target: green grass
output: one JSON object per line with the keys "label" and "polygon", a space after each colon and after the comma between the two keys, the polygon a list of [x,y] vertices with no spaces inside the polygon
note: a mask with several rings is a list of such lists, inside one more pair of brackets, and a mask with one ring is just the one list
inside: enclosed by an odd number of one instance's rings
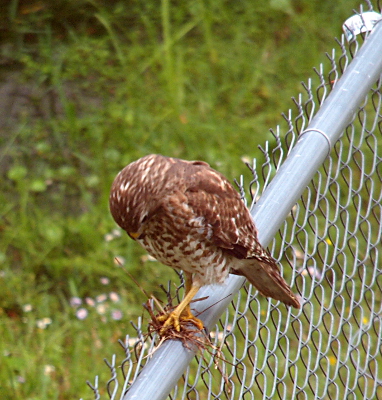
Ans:
{"label": "green grass", "polygon": [[[122,269],[112,261],[117,254],[125,259],[125,266],[147,291],[165,299],[159,285],[177,277],[170,269],[142,259],[145,253],[124,236],[109,237],[115,226],[109,214],[107,201],[110,185],[116,173],[130,161],[152,152],[189,159],[204,159],[232,180],[248,172],[241,159],[261,155],[256,147],[274,139],[268,130],[281,121],[280,113],[293,106],[289,98],[301,92],[300,82],[313,75],[311,68],[325,60],[324,51],[330,51],[344,21],[359,3],[350,0],[312,2],[307,0],[258,2],[193,1],[189,2],[79,1],[38,2],[27,7],[14,0],[9,4],[1,50],[7,62],[2,64],[1,73],[5,80],[13,70],[20,86],[29,88],[26,107],[20,107],[15,118],[7,120],[0,138],[1,189],[0,194],[0,286],[0,327],[1,341],[0,398],[53,399],[92,398],[85,382],[98,374],[106,382],[103,358],[119,350],[117,340],[135,332],[128,322],[143,314],[144,296]],[[78,319],[71,298],[93,299],[112,292],[120,295],[117,304],[109,298],[103,302],[105,310],[83,303],[89,314],[85,320]],[[123,310],[123,319],[115,322],[111,315],[112,310]],[[145,280],[141,279],[142,266],[145,271]]]}

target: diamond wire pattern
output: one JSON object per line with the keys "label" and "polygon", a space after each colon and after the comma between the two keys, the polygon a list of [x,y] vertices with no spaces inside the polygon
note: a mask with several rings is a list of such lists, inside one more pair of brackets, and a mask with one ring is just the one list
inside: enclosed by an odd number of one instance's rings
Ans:
{"label": "diamond wire pattern", "polygon": [[[211,340],[217,350],[212,355],[206,351],[194,360],[170,395],[170,399],[382,399],[382,202],[382,149],[377,147],[382,141],[382,91],[380,79],[371,90],[355,117],[284,223],[270,247],[271,252],[278,261],[284,276],[295,292],[299,292],[303,300],[302,312],[287,309],[279,303],[261,298],[253,288],[247,285],[237,296],[211,333]],[[316,76],[303,86],[305,92],[293,100],[295,109],[284,116],[286,129],[279,127],[273,132],[274,140],[273,147],[267,143],[262,150],[265,159],[260,167],[248,165],[254,177],[246,189],[242,179],[239,185],[241,193],[249,192],[253,204],[262,187],[266,186],[333,87],[361,45],[355,40],[348,45],[337,40],[338,49],[327,55],[329,72],[325,74],[323,65],[316,71]],[[121,342],[125,358],[121,363],[122,376],[119,384],[115,356],[107,364],[111,372],[111,379],[106,385],[110,400],[120,398],[139,373],[145,362],[145,357],[155,348],[151,337],[145,340],[139,320],[137,327],[137,338]],[[97,378],[94,384],[89,384],[96,399],[100,398]]]}

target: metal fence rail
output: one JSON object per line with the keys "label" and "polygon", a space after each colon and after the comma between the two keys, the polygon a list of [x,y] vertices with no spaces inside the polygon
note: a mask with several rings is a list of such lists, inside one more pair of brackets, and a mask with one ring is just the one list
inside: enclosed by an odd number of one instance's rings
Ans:
{"label": "metal fence rail", "polygon": [[[136,340],[125,339],[123,361],[118,366],[115,355],[108,365],[112,374],[106,388],[111,399],[319,399],[382,399],[382,152],[378,145],[382,143],[382,21],[370,33],[366,32],[346,43],[344,38],[328,57],[329,72],[322,65],[315,78],[304,85],[305,93],[295,99],[295,110],[287,115],[285,134],[281,126],[274,131],[275,145],[263,148],[264,161],[260,168],[251,167],[254,176],[249,191],[254,200],[260,191],[260,175],[264,189],[259,201],[251,208],[259,233],[260,242],[269,247],[294,291],[300,293],[304,304],[299,311],[288,309],[276,301],[261,299],[250,285],[239,291],[244,279],[232,275],[224,287],[205,287],[200,290],[198,297],[209,296],[206,300],[195,304],[195,308],[210,331],[216,350],[197,355],[177,341],[166,341],[153,353],[154,339],[145,339],[138,323]],[[97,378],[91,385],[97,400],[101,396]],[[360,17],[361,32],[364,20]]]}

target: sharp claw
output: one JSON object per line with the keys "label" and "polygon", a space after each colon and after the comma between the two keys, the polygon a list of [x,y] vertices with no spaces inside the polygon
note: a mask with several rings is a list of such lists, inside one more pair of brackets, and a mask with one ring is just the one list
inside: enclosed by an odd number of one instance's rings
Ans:
{"label": "sharp claw", "polygon": [[181,321],[185,321],[191,323],[201,330],[204,328],[203,322],[199,319],[194,316],[191,312],[186,312],[179,315],[175,312],[171,312],[171,313],[163,315],[157,317],[158,321],[164,322],[162,327],[160,331],[160,335],[161,334],[165,333],[168,329],[172,327],[179,333],[181,329]]}

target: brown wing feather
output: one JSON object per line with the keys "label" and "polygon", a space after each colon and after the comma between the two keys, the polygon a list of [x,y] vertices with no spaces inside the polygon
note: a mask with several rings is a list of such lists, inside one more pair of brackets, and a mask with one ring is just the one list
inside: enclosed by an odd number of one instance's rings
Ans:
{"label": "brown wing feather", "polygon": [[227,254],[241,261],[233,264],[232,273],[245,276],[264,296],[271,297],[293,307],[300,308],[300,303],[280,274],[279,269],[275,261],[268,252],[261,245],[258,241],[256,228],[249,212],[237,192],[225,177],[211,169],[204,167],[203,174],[193,176],[193,183],[187,187],[185,193],[189,205],[197,216],[201,216],[205,219],[205,223],[211,226],[213,231],[212,239],[215,245],[223,249]]}
{"label": "brown wing feather", "polygon": [[213,169],[204,167],[200,174],[197,173],[193,175],[193,182],[186,187],[185,193],[189,205],[197,216],[201,216],[205,219],[205,223],[209,225],[213,228],[213,240],[215,245],[224,249],[230,254],[240,259],[243,259],[261,256],[265,251],[257,240],[257,231],[251,216],[247,208],[241,199],[238,193],[226,178]]}

